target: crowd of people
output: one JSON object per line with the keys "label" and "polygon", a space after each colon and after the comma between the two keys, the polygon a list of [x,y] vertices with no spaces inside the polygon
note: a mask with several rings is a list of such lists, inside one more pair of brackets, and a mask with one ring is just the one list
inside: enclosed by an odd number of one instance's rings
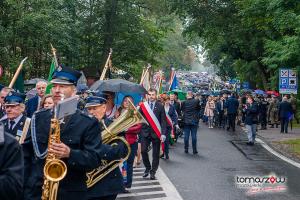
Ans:
{"label": "crowd of people", "polygon": [[[107,137],[101,142],[101,133],[106,132],[110,135],[109,127],[132,108],[133,96],[125,96],[120,106],[115,104],[115,93],[110,91],[91,91],[87,90],[77,91],[76,85],[81,73],[69,67],[60,67],[53,72],[51,82],[52,86],[51,94],[46,94],[47,81],[37,81],[36,88],[37,94],[33,98],[25,99],[25,95],[14,91],[7,87],[1,89],[0,98],[0,199],[22,199],[26,200],[43,199],[48,195],[47,177],[43,169],[48,160],[54,157],[63,161],[68,169],[65,176],[59,183],[59,187],[57,191],[57,199],[115,199],[119,193],[128,193],[133,181],[133,168],[140,166],[142,160],[145,170],[142,178],[156,180],[156,172],[159,166],[160,159],[170,160],[170,146],[183,136],[184,142],[184,151],[187,155],[191,149],[193,154],[197,154],[197,133],[201,119],[211,129],[215,127],[236,131],[236,124],[247,126],[248,131],[248,145],[254,145],[255,138],[258,124],[262,129],[266,129],[269,122],[271,128],[280,124],[282,133],[288,133],[288,124],[291,118],[296,113],[295,98],[292,94],[290,97],[284,96],[280,102],[278,97],[244,95],[237,97],[234,93],[217,96],[202,96],[196,95],[191,91],[187,91],[186,100],[180,101],[176,92],[168,94],[158,94],[155,89],[150,89],[141,101],[135,105],[143,120],[118,133],[126,142],[119,140],[111,144],[107,143]],[[78,106],[69,114],[59,120],[59,141],[53,140],[50,136],[53,120],[57,115],[59,102],[72,98],[78,99]],[[126,178],[122,175],[119,167],[113,168],[99,180],[87,184],[87,175],[91,170],[100,168],[110,162],[120,160],[126,160]],[[152,150],[152,162],[149,157],[150,150]],[[192,148],[190,148],[190,135],[192,142]]]}
{"label": "crowd of people", "polygon": [[299,124],[299,121],[296,114],[297,108],[297,102],[296,98],[293,94],[280,97],[272,95],[243,94],[239,96],[233,93],[229,94],[226,93],[219,96],[198,96],[202,105],[200,114],[203,122],[207,123],[209,128],[216,127],[226,129],[228,131],[232,130],[233,132],[236,130],[235,125],[239,125],[247,127],[248,137],[248,145],[254,145],[255,137],[259,125],[261,130],[265,130],[269,127],[271,129],[280,125],[280,133],[288,133],[288,126],[294,117]]}

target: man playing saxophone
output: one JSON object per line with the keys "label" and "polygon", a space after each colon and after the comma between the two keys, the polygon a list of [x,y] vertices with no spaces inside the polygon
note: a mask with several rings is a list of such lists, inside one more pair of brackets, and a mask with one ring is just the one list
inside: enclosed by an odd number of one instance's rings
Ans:
{"label": "man playing saxophone", "polygon": [[[118,193],[122,193],[124,191],[123,182],[123,178],[120,172],[119,166],[112,171],[106,176],[94,185],[88,189],[88,200],[112,200],[116,199]],[[89,114],[93,116],[98,120],[101,127],[101,131],[104,130],[103,122],[107,127],[112,121],[106,117],[106,113],[107,95],[102,93],[97,93],[87,98],[86,106],[85,106]],[[109,162],[113,160],[119,160],[125,157],[127,153],[126,146],[120,142],[113,145],[102,144],[101,149],[99,156],[100,158]]]}
{"label": "man playing saxophone", "polygon": [[[57,194],[57,199],[62,200],[68,199],[77,200],[82,200],[87,199],[86,173],[100,165],[99,153],[101,149],[101,137],[99,137],[100,127],[98,121],[84,114],[78,110],[73,114],[67,116],[61,121],[59,126],[60,130],[60,143],[51,142],[51,146],[48,146],[48,142],[51,119],[53,118],[54,110],[43,109],[34,114],[31,121],[31,128],[23,145],[25,164],[25,180],[24,199],[29,200],[41,200],[43,189],[45,159],[49,153],[54,154],[57,158],[61,160],[66,164],[67,170],[66,176],[60,181]],[[64,97],[65,99],[76,96],[76,85],[81,73],[71,68],[59,66],[52,75],[52,82],[53,86],[52,91],[55,106]]]}

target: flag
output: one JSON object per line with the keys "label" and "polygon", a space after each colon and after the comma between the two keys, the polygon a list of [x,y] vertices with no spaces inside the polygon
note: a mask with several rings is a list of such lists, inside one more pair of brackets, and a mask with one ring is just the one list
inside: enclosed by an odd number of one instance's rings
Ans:
{"label": "flag", "polygon": [[143,73],[143,75],[144,79],[142,80],[141,85],[148,91],[150,88],[150,80],[149,71],[145,71],[145,73]]}
{"label": "flag", "polygon": [[55,70],[56,66],[55,68],[55,59],[53,58],[50,68],[49,74],[48,77],[48,82],[49,82],[47,86],[46,89],[46,94],[50,94],[51,93],[52,83],[50,83],[50,82],[52,79],[52,75]]}
{"label": "flag", "polygon": [[156,91],[157,89],[158,94],[162,94],[163,93],[162,82],[163,78],[162,75],[163,77],[162,71],[159,71],[159,75],[156,82],[155,87]]}
{"label": "flag", "polygon": [[175,72],[173,79],[171,83],[169,91],[170,90],[178,89],[179,87],[179,82],[177,78],[176,74]]}
{"label": "flag", "polygon": [[172,67],[171,70],[169,81],[169,85],[171,85],[175,74],[175,68]]}
{"label": "flag", "polygon": [[23,71],[21,71],[19,75],[18,76],[18,77],[15,83],[13,88],[18,92],[23,93],[24,93],[24,84]]}
{"label": "flag", "polygon": [[162,94],[163,92],[162,82],[162,78],[161,78],[159,83],[158,94]]}

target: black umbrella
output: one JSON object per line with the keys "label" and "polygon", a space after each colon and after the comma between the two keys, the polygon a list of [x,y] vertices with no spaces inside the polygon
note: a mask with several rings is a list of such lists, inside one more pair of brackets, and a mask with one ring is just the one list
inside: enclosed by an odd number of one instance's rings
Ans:
{"label": "black umbrella", "polygon": [[220,94],[231,94],[233,92],[227,89],[224,89],[220,91]]}
{"label": "black umbrella", "polygon": [[94,83],[91,87],[90,90],[97,91],[108,91],[112,92],[131,93],[142,94],[146,94],[147,92],[145,88],[139,84],[128,81],[121,79],[111,79],[107,80],[99,80]]}

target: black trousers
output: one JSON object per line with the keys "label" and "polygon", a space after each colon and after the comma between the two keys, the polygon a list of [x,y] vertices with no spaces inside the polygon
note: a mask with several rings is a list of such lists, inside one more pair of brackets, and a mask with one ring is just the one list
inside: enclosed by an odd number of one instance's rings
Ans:
{"label": "black trousers", "polygon": [[284,133],[288,133],[288,128],[289,120],[286,116],[285,118],[280,118],[281,124],[281,133],[286,132]]}
{"label": "black trousers", "polygon": [[267,125],[267,114],[265,113],[261,113],[259,117],[260,123],[262,127],[266,127]]}
{"label": "black trousers", "polygon": [[218,123],[219,127],[223,127],[224,128],[226,123],[225,120],[224,115],[224,111],[220,111],[219,114],[219,122],[218,120],[219,124]]}
{"label": "black trousers", "polygon": [[229,114],[227,115],[228,119],[228,125],[227,129],[229,130],[231,127],[234,132],[235,130],[235,126],[236,114]]}
{"label": "black trousers", "polygon": [[[161,143],[160,139],[151,137],[152,136],[144,137],[142,135],[141,140],[141,152],[144,166],[145,166],[147,172],[150,172],[151,174],[155,174],[157,170],[159,165],[160,149]],[[152,168],[149,159],[148,150],[151,143],[152,143]]]}
{"label": "black trousers", "polygon": [[108,195],[110,196],[105,196],[97,198],[92,198],[88,200],[115,200],[117,196],[118,195]]}

